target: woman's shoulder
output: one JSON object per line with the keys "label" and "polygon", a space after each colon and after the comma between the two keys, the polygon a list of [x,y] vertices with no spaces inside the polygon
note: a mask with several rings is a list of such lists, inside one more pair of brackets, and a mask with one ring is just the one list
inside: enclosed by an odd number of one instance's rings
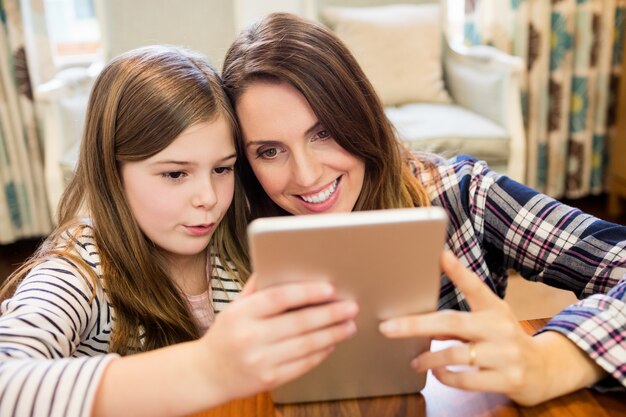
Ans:
{"label": "woman's shoulder", "polygon": [[441,157],[432,158],[425,160],[421,158],[418,163],[418,168],[414,171],[416,176],[425,187],[430,198],[433,202],[440,199],[446,194],[452,193],[459,194],[465,194],[470,192],[470,188],[489,186],[501,176],[488,168],[487,163],[467,155],[458,155],[448,159]]}

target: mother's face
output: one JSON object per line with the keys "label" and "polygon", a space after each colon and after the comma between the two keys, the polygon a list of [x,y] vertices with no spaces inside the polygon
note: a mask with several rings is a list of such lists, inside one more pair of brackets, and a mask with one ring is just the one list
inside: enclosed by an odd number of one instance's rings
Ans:
{"label": "mother's face", "polygon": [[291,214],[307,214],[329,212],[348,212],[353,210],[363,186],[365,167],[364,161],[348,152],[339,145],[320,122],[303,95],[288,83],[257,82],[248,87],[238,101],[236,108],[244,138],[245,154],[257,178],[267,194],[278,205]]}

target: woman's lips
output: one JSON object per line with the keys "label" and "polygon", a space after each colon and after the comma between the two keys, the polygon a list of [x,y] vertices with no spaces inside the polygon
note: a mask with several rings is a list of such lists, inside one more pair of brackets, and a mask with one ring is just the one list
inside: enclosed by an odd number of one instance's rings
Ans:
{"label": "woman's lips", "polygon": [[308,203],[316,204],[320,204],[325,202],[332,196],[336,189],[339,182],[339,178],[336,178],[331,184],[321,191],[315,193],[311,193],[307,195],[300,195],[301,199]]}

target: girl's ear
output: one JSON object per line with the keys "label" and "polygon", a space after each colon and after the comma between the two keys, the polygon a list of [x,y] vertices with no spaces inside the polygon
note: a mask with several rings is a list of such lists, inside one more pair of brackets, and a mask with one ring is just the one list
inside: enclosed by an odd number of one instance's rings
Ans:
{"label": "girl's ear", "polygon": [[241,292],[241,296],[246,296],[256,292],[257,288],[256,287],[256,274],[252,274],[249,278],[244,286],[244,287]]}

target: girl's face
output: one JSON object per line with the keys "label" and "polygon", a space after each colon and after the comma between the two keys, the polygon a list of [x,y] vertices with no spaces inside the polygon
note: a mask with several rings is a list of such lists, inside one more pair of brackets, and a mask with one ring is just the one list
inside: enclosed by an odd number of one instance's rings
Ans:
{"label": "girl's face", "polygon": [[156,155],[144,160],[122,163],[121,174],[126,198],[135,219],[146,236],[169,255],[175,258],[196,255],[205,250],[217,225],[223,218],[233,198],[234,186],[234,177],[233,166],[236,159],[236,155],[231,128],[224,117],[220,117],[214,121],[200,123],[186,129],[168,146]]}
{"label": "girl's face", "polygon": [[243,134],[246,155],[257,178],[265,191],[274,202],[291,214],[306,214],[330,212],[348,212],[353,210],[362,188],[365,170],[364,162],[341,147],[320,123],[304,96],[288,83],[271,83],[257,82],[248,87],[238,101],[236,108]]}

